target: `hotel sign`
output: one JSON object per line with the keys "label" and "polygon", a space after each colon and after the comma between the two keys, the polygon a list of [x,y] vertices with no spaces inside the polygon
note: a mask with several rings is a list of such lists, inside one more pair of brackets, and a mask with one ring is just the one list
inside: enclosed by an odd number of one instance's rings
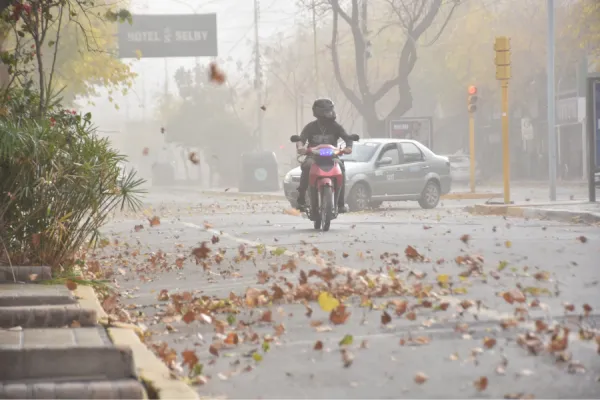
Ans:
{"label": "hotel sign", "polygon": [[133,15],[133,24],[123,23],[119,25],[119,58],[155,58],[178,57],[214,57],[218,56],[217,31],[217,19],[216,14],[186,14],[184,15]]}

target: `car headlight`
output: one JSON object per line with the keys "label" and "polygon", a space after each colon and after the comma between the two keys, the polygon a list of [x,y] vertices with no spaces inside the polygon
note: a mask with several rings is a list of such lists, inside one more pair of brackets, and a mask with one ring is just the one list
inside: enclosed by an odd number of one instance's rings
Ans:
{"label": "car headlight", "polygon": [[290,183],[292,181],[292,177],[291,173],[287,173],[284,178],[284,183]]}

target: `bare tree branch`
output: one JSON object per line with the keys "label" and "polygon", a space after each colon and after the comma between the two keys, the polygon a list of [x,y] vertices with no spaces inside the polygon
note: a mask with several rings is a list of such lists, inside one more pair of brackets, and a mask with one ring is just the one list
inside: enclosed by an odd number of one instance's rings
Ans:
{"label": "bare tree branch", "polygon": [[[339,57],[337,45],[339,13],[338,9],[334,7],[333,10],[332,35],[331,44],[331,52],[335,78],[340,88],[344,94],[356,108],[358,110],[362,110],[362,103],[358,97],[346,84],[343,79],[339,62]],[[331,0],[334,1],[338,0]]]}

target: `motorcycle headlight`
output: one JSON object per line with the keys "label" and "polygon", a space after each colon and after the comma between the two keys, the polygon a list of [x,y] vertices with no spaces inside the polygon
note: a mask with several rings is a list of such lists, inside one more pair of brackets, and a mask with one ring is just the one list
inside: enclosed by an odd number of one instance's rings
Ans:
{"label": "motorcycle headlight", "polygon": [[284,178],[284,183],[290,183],[292,181],[292,177],[291,173],[287,173]]}

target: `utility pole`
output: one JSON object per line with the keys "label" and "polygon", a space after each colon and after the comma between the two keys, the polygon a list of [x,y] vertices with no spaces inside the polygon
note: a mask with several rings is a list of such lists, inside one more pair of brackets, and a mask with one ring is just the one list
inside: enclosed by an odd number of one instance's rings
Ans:
{"label": "utility pole", "polygon": [[[362,12],[361,10],[362,18],[362,27],[361,27],[363,38],[365,43],[364,66],[365,74],[365,78],[368,84],[369,80],[368,71],[368,61],[370,54],[369,55],[368,23],[367,25],[368,17],[368,9],[367,4],[368,0],[362,0]],[[365,137],[369,136],[367,132],[368,128],[367,118],[363,114],[363,130],[362,135]],[[365,94],[362,94],[363,99]]]}
{"label": "utility pole", "polygon": [[257,126],[258,124],[257,133],[257,140],[259,149],[262,150],[263,146],[263,110],[261,69],[260,58],[259,28],[260,8],[259,0],[254,0],[254,24],[255,46],[255,89],[257,92]]}
{"label": "utility pole", "polygon": [[547,114],[549,169],[550,201],[556,201],[557,156],[556,120],[555,109],[555,23],[554,0],[547,0],[547,24],[548,22],[547,51]]}
{"label": "utility pole", "polygon": [[471,85],[468,89],[467,108],[469,115],[469,144],[470,166],[470,191],[475,194],[476,176],[475,137],[475,128],[474,115],[477,109],[477,105],[476,104],[478,99],[477,92],[477,86]]}
{"label": "utility pole", "polygon": [[312,0],[312,17],[313,39],[314,66],[315,80],[315,97],[318,98],[320,93],[320,80],[318,59],[317,42],[317,36],[316,13],[316,5],[315,0]]}
{"label": "utility pole", "polygon": [[505,205],[510,203],[510,161],[509,130],[508,101],[508,95],[509,81],[511,77],[511,65],[510,38],[504,36],[496,37],[494,48],[496,54],[495,58],[496,72],[496,78],[500,83],[501,87],[502,99],[501,119],[502,123],[502,138],[503,160],[504,200]]}

